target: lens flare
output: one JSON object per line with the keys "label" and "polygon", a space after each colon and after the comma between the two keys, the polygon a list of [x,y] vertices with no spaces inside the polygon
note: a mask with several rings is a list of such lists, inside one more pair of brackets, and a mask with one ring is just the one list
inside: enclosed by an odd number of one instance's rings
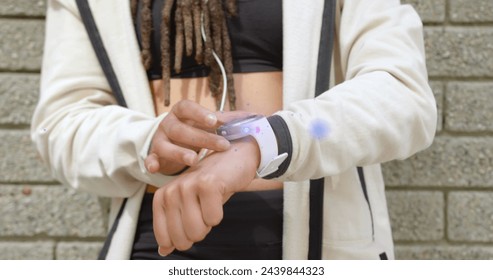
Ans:
{"label": "lens flare", "polygon": [[319,140],[323,140],[321,139],[327,138],[330,133],[330,128],[329,124],[325,120],[319,119],[314,119],[310,124],[309,129],[310,133],[314,139]]}

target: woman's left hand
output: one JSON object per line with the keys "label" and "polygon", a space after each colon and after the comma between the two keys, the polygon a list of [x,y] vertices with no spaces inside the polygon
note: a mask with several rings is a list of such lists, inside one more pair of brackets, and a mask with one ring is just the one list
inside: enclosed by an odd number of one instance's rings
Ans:
{"label": "woman's left hand", "polygon": [[234,141],[229,149],[224,152],[215,152],[166,185],[156,191],[153,201],[153,222],[154,232],[159,248],[159,255],[169,255],[175,248],[182,251],[188,249],[196,242],[203,240],[213,227],[220,223],[223,217],[223,204],[236,192],[245,190],[255,177],[260,160],[260,153],[256,141],[251,137]]}
{"label": "woman's left hand", "polygon": [[214,130],[222,124],[252,114],[244,111],[212,112],[198,103],[188,100],[182,100],[175,104],[163,119],[155,132],[149,149],[149,153],[144,162],[148,172],[153,173],[159,172],[166,175],[171,175],[183,170],[185,166],[193,166],[199,159],[197,152],[202,149],[206,149],[214,151],[224,151],[229,149],[229,143],[222,136],[216,135]]}

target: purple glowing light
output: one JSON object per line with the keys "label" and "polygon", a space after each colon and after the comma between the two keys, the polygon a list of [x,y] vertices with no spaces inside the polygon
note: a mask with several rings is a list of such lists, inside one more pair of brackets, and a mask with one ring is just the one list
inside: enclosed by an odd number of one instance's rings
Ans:
{"label": "purple glowing light", "polygon": [[321,140],[327,137],[330,133],[330,128],[329,124],[325,121],[320,119],[316,119],[311,122],[309,127],[309,131],[312,137],[318,140]]}

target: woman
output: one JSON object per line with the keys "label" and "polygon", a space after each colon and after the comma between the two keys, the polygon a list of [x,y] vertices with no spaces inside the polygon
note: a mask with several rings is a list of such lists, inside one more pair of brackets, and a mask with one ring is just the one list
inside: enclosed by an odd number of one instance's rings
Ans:
{"label": "woman", "polygon": [[[115,217],[124,196],[128,199],[111,242],[107,258],[257,258],[306,259],[308,253],[309,179],[324,178],[322,258],[393,258],[393,246],[380,163],[408,157],[430,145],[434,135],[436,120],[435,102],[427,82],[421,21],[411,7],[392,0],[340,0],[335,7],[336,16],[331,89],[313,99],[315,83],[323,1],[241,1],[205,6],[198,1],[180,1],[174,6],[158,0],[127,3],[120,1],[100,1],[91,3],[93,14],[124,94],[129,109],[118,107],[99,65],[73,0],[49,1],[40,103],[34,114],[32,136],[41,154],[61,183],[113,198],[111,220]],[[269,116],[265,128],[270,134],[262,139],[246,137],[228,143],[210,131],[227,121],[245,117],[247,113]],[[234,105],[238,113],[215,113],[222,85],[227,83],[230,103],[226,111]],[[221,82],[221,75],[210,48],[211,42],[228,72],[226,82]],[[200,31],[197,27],[207,26],[207,12],[211,19],[210,30]],[[190,51],[189,45],[203,33],[206,41],[196,40]],[[202,58],[198,45],[205,45]],[[214,151],[200,160],[206,150]],[[197,17],[196,5],[203,8]],[[265,170],[273,161],[274,169]],[[227,54],[231,48],[232,60]]]}

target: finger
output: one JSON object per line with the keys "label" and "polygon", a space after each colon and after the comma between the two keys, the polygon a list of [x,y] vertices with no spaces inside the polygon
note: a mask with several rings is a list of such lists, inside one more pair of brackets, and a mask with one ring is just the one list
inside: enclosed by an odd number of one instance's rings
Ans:
{"label": "finger", "polygon": [[181,210],[179,206],[175,203],[172,207],[167,207],[166,211],[167,229],[168,227],[169,236],[174,247],[178,250],[183,251],[189,249],[193,245],[192,241],[187,238],[186,232],[184,228]]}
{"label": "finger", "polygon": [[144,163],[148,172],[153,173],[155,173],[159,171],[160,167],[159,158],[157,154],[153,153],[152,153],[148,155],[144,161]]}
{"label": "finger", "polygon": [[153,200],[153,229],[156,240],[158,245],[158,252],[161,256],[165,256],[171,253],[174,249],[170,237],[169,238],[167,223],[164,206],[162,200],[161,191],[157,190],[155,194]]}
{"label": "finger", "polygon": [[168,138],[180,146],[187,145],[195,147],[199,149],[203,148],[210,149],[216,151],[224,151],[229,149],[230,145],[229,141],[228,141],[221,136],[185,124],[183,123],[177,122],[170,125],[164,126],[164,131]]}
{"label": "finger", "polygon": [[197,242],[203,240],[210,231],[211,227],[206,225],[204,222],[198,197],[197,197],[195,192],[185,190],[181,193],[184,198],[184,201],[182,209],[183,226],[186,234],[189,240],[193,242]]}
{"label": "finger", "polygon": [[174,115],[178,118],[182,120],[192,120],[198,124],[202,126],[209,127],[215,127],[217,122],[217,116],[212,112],[206,108],[192,101],[188,100],[182,100],[176,104],[171,110]]}
{"label": "finger", "polygon": [[167,141],[160,141],[154,143],[153,151],[158,157],[158,161],[161,160],[170,161],[168,162],[184,164],[190,166],[194,165],[198,159],[197,153],[193,150],[188,149],[174,144]]}
{"label": "finger", "polygon": [[219,112],[215,112],[215,114],[218,120],[217,125],[218,126],[222,125],[223,124],[234,120],[239,119],[245,118],[249,116],[254,115],[253,113],[244,111],[217,111]]}
{"label": "finger", "polygon": [[206,127],[200,126],[196,123],[194,126],[207,131],[213,132],[215,131],[214,129],[224,124],[232,121],[238,119],[243,119],[249,116],[255,115],[254,113],[243,111],[216,111],[214,114],[216,115],[217,121],[216,126],[213,128]]}
{"label": "finger", "polygon": [[204,184],[201,191],[199,196],[200,208],[203,220],[206,226],[215,226],[219,224],[223,218],[223,203],[224,203],[222,194],[219,190],[215,189],[215,191],[205,190],[205,188],[216,188],[213,186],[209,186],[206,184]]}

